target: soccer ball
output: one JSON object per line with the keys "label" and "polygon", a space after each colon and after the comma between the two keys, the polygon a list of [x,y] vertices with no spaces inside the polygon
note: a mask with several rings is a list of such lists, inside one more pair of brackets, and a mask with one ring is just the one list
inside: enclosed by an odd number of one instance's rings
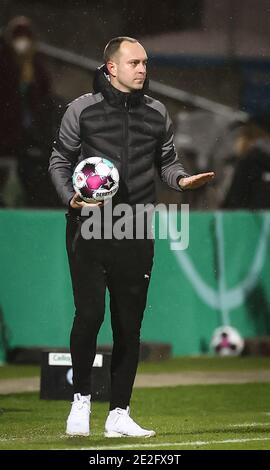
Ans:
{"label": "soccer ball", "polygon": [[236,329],[229,326],[224,326],[216,329],[213,334],[210,345],[212,350],[219,356],[233,356],[240,355],[243,350],[244,346],[244,341]]}
{"label": "soccer ball", "polygon": [[112,198],[116,193],[119,187],[119,174],[117,168],[107,158],[89,157],[80,162],[76,167],[74,171],[72,180],[74,189],[84,201],[89,202],[103,201]]}

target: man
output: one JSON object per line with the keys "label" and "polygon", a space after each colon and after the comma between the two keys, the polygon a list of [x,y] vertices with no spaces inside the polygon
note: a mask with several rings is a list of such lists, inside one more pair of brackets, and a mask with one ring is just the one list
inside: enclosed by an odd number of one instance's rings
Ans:
{"label": "man", "polygon": [[18,174],[23,190],[23,200],[27,206],[49,206],[56,198],[47,173],[47,157],[53,133],[51,82],[46,66],[36,47],[36,37],[31,20],[23,15],[10,20],[0,37],[0,62],[1,66],[0,81],[0,196],[4,185],[1,175],[1,160],[3,156],[7,161],[11,157],[18,162]]}
{"label": "man", "polygon": [[120,174],[120,189],[113,199],[114,203],[127,203],[134,209],[137,204],[155,203],[154,175],[155,165],[159,168],[162,179],[176,190],[191,189],[198,187],[212,179],[213,173],[189,176],[185,172],[175,152],[171,123],[164,105],[144,94],[147,87],[146,78],[147,55],[141,44],[133,38],[121,37],[110,40],[104,51],[104,65],[97,70],[94,82],[94,94],[87,94],[72,102],[64,115],[50,160],[50,173],[60,196],[69,207],[67,227],[67,244],[76,311],[71,337],[71,352],[73,368],[74,400],[67,422],[67,435],[89,435],[90,395],[91,391],[90,368],[95,356],[97,335],[104,318],[104,300],[106,286],[110,293],[110,306],[114,345],[112,354],[110,411],[105,424],[105,437],[127,436],[136,437],[148,437],[156,435],[154,431],[142,428],[129,417],[129,404],[138,362],[140,332],[153,260],[153,243],[151,239],[98,239],[84,240],[80,229],[82,219],[79,210],[88,205],[74,192],[71,179],[75,165],[84,158],[106,156],[116,165]]}

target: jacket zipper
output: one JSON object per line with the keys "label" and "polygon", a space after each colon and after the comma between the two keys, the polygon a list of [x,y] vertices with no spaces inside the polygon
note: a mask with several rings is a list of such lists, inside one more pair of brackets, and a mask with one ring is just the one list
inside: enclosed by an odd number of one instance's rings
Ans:
{"label": "jacket zipper", "polygon": [[122,177],[124,182],[128,184],[128,132],[128,126],[129,114],[128,97],[126,97],[125,102],[124,120],[123,133],[124,143],[121,162],[122,164]]}

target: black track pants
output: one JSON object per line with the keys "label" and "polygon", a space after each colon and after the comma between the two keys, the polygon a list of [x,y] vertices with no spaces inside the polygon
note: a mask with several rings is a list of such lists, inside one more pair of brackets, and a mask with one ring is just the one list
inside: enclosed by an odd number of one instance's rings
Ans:
{"label": "black track pants", "polygon": [[96,339],[104,318],[106,286],[109,290],[110,298],[111,322],[114,342],[112,355],[111,376],[111,394],[110,409],[117,407],[126,408],[129,404],[138,363],[141,324],[145,307],[153,260],[153,240],[84,240],[81,236],[81,222],[74,217],[67,215],[67,246],[76,312],[71,333],[71,352],[73,368],[73,375],[74,393],[80,393],[86,395],[91,394],[91,366],[94,360],[96,351]]}

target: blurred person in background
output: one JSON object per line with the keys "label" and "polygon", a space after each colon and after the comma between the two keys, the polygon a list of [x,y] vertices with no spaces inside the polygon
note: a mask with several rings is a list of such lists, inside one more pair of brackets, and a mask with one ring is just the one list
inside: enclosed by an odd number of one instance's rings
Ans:
{"label": "blurred person in background", "polygon": [[13,18],[8,24],[0,38],[0,62],[1,66],[0,81],[0,176],[2,191],[8,177],[9,163],[13,161],[17,163],[16,167],[18,172],[19,180],[23,189],[24,199],[23,203],[27,206],[49,206],[55,203],[55,199],[50,193],[52,189],[47,173],[47,163],[51,139],[53,131],[52,126],[52,111],[51,84],[49,76],[40,56],[36,49],[36,39],[31,20],[23,16]]}
{"label": "blurred person in background", "polygon": [[242,209],[257,210],[270,208],[270,116],[259,116],[250,119],[246,124],[242,126],[235,140],[235,144],[234,148],[237,161],[231,183],[222,205],[226,209]]}

